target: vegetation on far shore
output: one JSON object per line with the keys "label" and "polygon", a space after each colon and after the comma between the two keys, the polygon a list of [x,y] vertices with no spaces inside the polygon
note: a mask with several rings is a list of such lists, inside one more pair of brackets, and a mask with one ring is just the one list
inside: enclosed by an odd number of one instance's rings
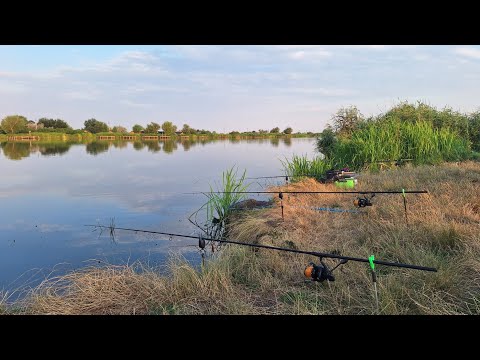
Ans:
{"label": "vegetation on far shore", "polygon": [[144,127],[138,124],[133,125],[131,132],[124,127],[119,125],[110,127],[105,123],[95,119],[85,120],[83,129],[73,129],[66,121],[59,119],[51,119],[43,118],[39,119],[37,123],[22,116],[18,115],[11,115],[4,118],[0,123],[0,141],[6,141],[9,136],[36,136],[43,140],[54,139],[75,140],[73,139],[97,138],[100,136],[112,136],[120,140],[125,136],[133,136],[137,137],[146,136],[155,136],[162,135],[174,138],[181,136],[187,136],[191,138],[202,137],[215,138],[264,137],[293,136],[294,137],[312,137],[318,135],[311,132],[301,133],[300,132],[294,133],[292,127],[287,127],[282,132],[278,126],[270,130],[258,130],[240,132],[238,131],[232,131],[228,133],[218,133],[215,131],[191,128],[188,124],[184,124],[182,129],[178,130],[176,125],[171,122],[167,121],[161,125],[154,122],[148,124]]}

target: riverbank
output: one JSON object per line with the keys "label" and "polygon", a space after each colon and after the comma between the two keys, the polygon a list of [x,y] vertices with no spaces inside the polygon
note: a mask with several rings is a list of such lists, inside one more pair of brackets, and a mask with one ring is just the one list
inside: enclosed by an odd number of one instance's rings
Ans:
{"label": "riverbank", "polygon": [[[436,267],[439,272],[433,273],[377,266],[380,314],[480,314],[480,238],[478,225],[480,221],[480,165],[477,161],[433,166],[404,167],[378,173],[362,173],[357,190],[373,189],[396,190],[403,188],[411,190],[428,190],[429,194],[407,195],[409,226],[406,225],[401,195],[377,195],[372,201],[375,205],[361,210],[367,214],[336,213],[308,210],[309,206],[352,208],[353,195],[284,195],[284,222],[279,207],[237,213],[229,228],[230,238],[250,242],[324,252],[339,252],[343,255],[367,257],[373,253],[377,259]],[[86,269],[46,281],[39,287],[32,289],[23,302],[4,306],[2,311],[29,314],[372,314],[376,312],[371,280],[367,264],[349,262],[335,271],[336,282],[315,283],[304,279],[303,270],[310,261],[319,262],[315,258],[265,250],[253,251],[248,248],[232,245],[215,252],[201,272],[178,258],[171,259],[170,263],[160,268],[145,268],[139,264],[127,266],[104,266]],[[335,187],[308,179],[288,186],[288,190],[329,190]],[[336,263],[331,260],[325,260],[330,266]]]}
{"label": "riverbank", "polygon": [[115,133],[109,132],[93,134],[88,132],[77,132],[71,134],[60,132],[33,132],[29,133],[9,134],[0,134],[0,142],[13,141],[28,141],[30,137],[32,141],[76,141],[80,142],[84,141],[119,140],[133,141],[150,140],[154,139],[165,140],[178,140],[189,139],[193,140],[212,139],[264,139],[287,138],[314,138],[318,134],[310,133],[288,134],[263,134],[247,133],[225,134],[179,134],[168,136],[157,134],[141,133],[143,134],[133,133]]}

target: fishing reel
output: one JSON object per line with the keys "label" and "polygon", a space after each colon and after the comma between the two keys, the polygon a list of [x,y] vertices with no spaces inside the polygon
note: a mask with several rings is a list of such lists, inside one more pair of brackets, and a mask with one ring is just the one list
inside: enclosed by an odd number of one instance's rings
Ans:
{"label": "fishing reel", "polygon": [[331,281],[335,281],[335,277],[332,274],[332,272],[322,260],[320,260],[320,264],[316,265],[312,262],[309,263],[305,269],[304,272],[305,277],[310,278],[314,281],[322,282],[325,280]]}
{"label": "fishing reel", "polygon": [[371,201],[371,200],[375,195],[376,194],[371,194],[373,195],[369,198],[367,198],[367,196],[362,197],[358,197],[358,198],[354,200],[354,206],[361,208],[368,206],[372,206],[373,205]]}
{"label": "fishing reel", "polygon": [[333,168],[325,172],[325,177],[319,180],[323,183],[333,183],[338,181],[342,181],[344,182],[348,179],[355,178],[356,175],[355,172],[350,172],[348,167],[346,167],[339,170],[334,170]]}
{"label": "fishing reel", "polygon": [[323,262],[322,258],[320,258],[320,264],[316,265],[312,262],[309,263],[305,269],[304,272],[305,277],[309,278],[313,281],[323,282],[325,280],[331,281],[335,281],[335,277],[333,275],[333,271],[338,267],[348,262],[348,259],[341,259],[337,265],[330,270],[327,265]]}

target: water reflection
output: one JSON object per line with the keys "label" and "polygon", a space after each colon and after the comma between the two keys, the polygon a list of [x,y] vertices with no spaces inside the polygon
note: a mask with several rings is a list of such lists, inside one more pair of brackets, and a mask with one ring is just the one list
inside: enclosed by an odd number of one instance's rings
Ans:
{"label": "water reflection", "polygon": [[141,151],[145,149],[150,152],[155,153],[162,151],[167,154],[171,154],[181,147],[184,151],[188,151],[195,146],[199,145],[204,146],[213,142],[224,142],[234,144],[242,143],[253,144],[260,144],[269,143],[275,147],[279,147],[280,141],[289,148],[292,144],[292,137],[280,137],[248,139],[243,139],[239,137],[226,139],[209,139],[207,138],[193,139],[184,138],[175,140],[143,140],[127,141],[123,140],[109,141],[98,140],[94,141],[72,142],[53,142],[49,143],[45,142],[6,142],[0,143],[0,149],[6,158],[12,160],[20,160],[29,156],[33,153],[38,153],[43,156],[61,156],[66,154],[70,149],[72,145],[84,145],[88,154],[95,156],[106,152],[112,147],[116,149],[123,149],[129,147],[129,143],[136,151]]}
{"label": "water reflection", "polygon": [[[5,142],[1,144],[5,157],[11,160],[20,160],[24,158],[29,156],[32,151],[32,147],[30,143],[14,142]],[[34,150],[35,151],[38,149],[35,145]]]}
{"label": "water reflection", "polygon": [[113,146],[116,148],[122,149],[120,148],[126,148],[128,146],[128,142],[126,141],[115,141],[114,143],[113,141]]}
{"label": "water reflection", "polygon": [[145,142],[146,145],[149,151],[156,153],[154,152],[159,152],[161,149],[160,143],[158,141],[154,140],[150,141]]}
{"label": "water reflection", "polygon": [[174,153],[172,152],[178,148],[178,147],[176,142],[172,141],[165,141],[163,147],[163,151],[168,154]]}
{"label": "water reflection", "polygon": [[[81,142],[6,142],[0,144],[0,198],[6,206],[0,217],[0,289],[7,288],[23,273],[33,268],[52,269],[56,264],[67,263],[74,267],[84,267],[87,259],[101,259],[113,264],[124,264],[144,257],[150,261],[162,261],[172,246],[196,245],[191,239],[168,239],[155,236],[149,238],[119,231],[117,242],[113,244],[108,234],[93,233],[85,224],[109,224],[113,218],[117,226],[191,234],[198,230],[186,219],[207,201],[203,195],[192,195],[187,192],[202,192],[221,183],[221,173],[235,164],[241,171],[246,168],[248,177],[267,176],[282,173],[282,163],[277,159],[290,158],[294,153],[312,155],[314,147],[314,139],[279,139],[245,140],[178,139],[180,141],[109,141]],[[262,190],[265,184],[253,184],[251,190]]]}
{"label": "water reflection", "polygon": [[142,150],[145,146],[145,143],[140,141],[135,141],[133,144],[133,148],[138,151]]}
{"label": "water reflection", "polygon": [[44,144],[38,145],[38,149],[41,155],[45,156],[49,156],[62,155],[67,153],[72,145],[72,143],[69,143],[63,142],[61,143],[54,143]]}
{"label": "water reflection", "polygon": [[95,156],[101,153],[106,152],[108,151],[110,144],[109,142],[93,141],[95,142],[88,143],[86,146],[86,151],[87,153]]}
{"label": "water reflection", "polygon": [[290,137],[286,137],[282,138],[283,143],[287,146],[290,147],[292,144],[292,138]]}

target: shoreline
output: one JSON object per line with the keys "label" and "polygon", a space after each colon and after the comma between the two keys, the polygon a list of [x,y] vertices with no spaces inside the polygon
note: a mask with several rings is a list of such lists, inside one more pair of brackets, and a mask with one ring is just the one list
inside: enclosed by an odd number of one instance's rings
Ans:
{"label": "shoreline", "polygon": [[[367,257],[374,253],[376,259],[437,267],[438,274],[405,269],[394,269],[378,266],[379,314],[480,314],[480,236],[477,229],[480,218],[480,162],[467,161],[458,163],[445,163],[435,166],[424,165],[415,167],[407,166],[387,171],[363,173],[358,190],[373,188],[389,189],[422,187],[429,190],[429,194],[408,195],[409,225],[405,223],[401,196],[378,196],[373,199],[374,206],[364,209],[367,215],[337,214],[309,210],[309,206],[352,207],[352,196],[327,194],[320,196],[304,196],[284,195],[285,219],[282,220],[276,198],[273,208],[236,212],[229,226],[229,238],[242,241],[314,251],[339,252],[343,255]],[[4,313],[45,314],[376,314],[368,265],[349,262],[336,271],[336,282],[315,283],[304,278],[303,271],[308,262],[318,260],[310,256],[278,253],[266,250],[253,251],[244,247],[229,245],[211,254],[200,272],[179,257],[169,259],[167,276],[138,264],[127,266],[108,266],[84,269],[50,280],[32,291],[25,302],[4,306]],[[320,184],[311,178],[288,185],[290,190],[331,190],[333,185]],[[336,264],[334,260],[327,260],[330,267]],[[275,191],[284,189],[276,186]]]}
{"label": "shoreline", "polygon": [[[209,135],[185,135],[165,136],[157,134],[143,134],[121,133],[100,133],[96,134],[86,133],[79,133],[71,134],[52,132],[53,133],[32,132],[30,133],[8,134],[0,134],[0,142],[12,142],[16,141],[23,142],[27,142],[30,140],[14,140],[9,138],[35,137],[36,139],[31,142],[44,141],[109,141],[113,140],[118,141],[130,141],[155,140],[172,140],[179,141],[188,139],[191,140],[216,140],[231,139],[235,140],[248,139],[302,138],[316,138],[317,134],[307,135],[309,134],[296,134],[254,135],[250,134],[240,135],[221,134]],[[143,137],[150,137],[150,139],[143,139]],[[155,137],[158,139],[153,139]]]}

